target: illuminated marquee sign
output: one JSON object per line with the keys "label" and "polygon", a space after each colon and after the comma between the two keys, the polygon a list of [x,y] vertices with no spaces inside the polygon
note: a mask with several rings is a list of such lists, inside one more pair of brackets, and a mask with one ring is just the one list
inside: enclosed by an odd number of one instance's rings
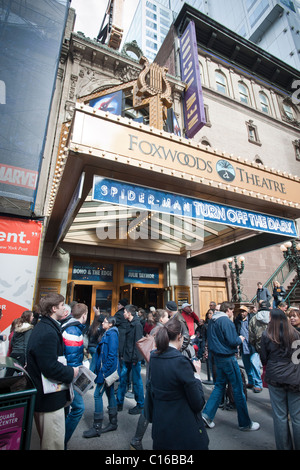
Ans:
{"label": "illuminated marquee sign", "polygon": [[152,169],[160,172],[165,169],[167,174],[178,171],[183,173],[187,179],[191,176],[202,179],[202,184],[214,183],[221,184],[224,189],[233,191],[240,190],[249,192],[248,196],[257,197],[269,196],[275,203],[277,199],[299,205],[299,179],[295,177],[289,177],[271,169],[267,170],[255,164],[251,164],[228,156],[219,154],[211,149],[204,150],[201,144],[174,136],[171,138],[160,135],[154,131],[139,129],[135,123],[129,125],[120,118],[106,116],[103,112],[95,115],[90,107],[85,107],[83,111],[76,108],[72,140],[70,144],[70,149],[91,155],[92,150],[93,158],[107,156],[106,151],[115,160],[130,164],[136,161],[141,167],[142,163],[153,165]]}
{"label": "illuminated marquee sign", "polygon": [[237,208],[180,195],[109,179],[98,176],[94,176],[93,193],[92,198],[93,200],[134,207],[145,210],[170,214],[179,215],[204,221],[214,222],[236,227],[257,230],[262,232],[273,233],[284,235],[291,237],[297,237],[297,230],[294,221],[269,215]]}

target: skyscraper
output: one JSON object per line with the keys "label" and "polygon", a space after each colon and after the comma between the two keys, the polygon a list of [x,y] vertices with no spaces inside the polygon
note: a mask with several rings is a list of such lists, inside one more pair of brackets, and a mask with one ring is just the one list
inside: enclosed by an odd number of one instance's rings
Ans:
{"label": "skyscraper", "polygon": [[140,0],[139,4],[124,42],[132,42],[134,39],[150,61],[154,59],[173,21],[185,3],[190,5],[232,30],[241,36],[255,43],[260,47],[290,65],[296,69],[300,69],[300,0],[225,0],[167,0]]}

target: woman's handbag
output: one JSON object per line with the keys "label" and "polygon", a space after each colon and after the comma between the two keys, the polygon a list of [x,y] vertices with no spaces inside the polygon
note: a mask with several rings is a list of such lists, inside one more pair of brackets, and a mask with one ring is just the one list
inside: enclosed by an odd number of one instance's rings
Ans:
{"label": "woman's handbag", "polygon": [[119,375],[117,370],[116,369],[113,373],[106,377],[105,378],[105,384],[109,387],[115,382],[119,379]]}
{"label": "woman's handbag", "polygon": [[151,361],[150,360],[150,354],[152,350],[156,349],[155,340],[154,336],[150,335],[142,337],[142,338],[136,342],[136,346],[139,351],[147,362]]}

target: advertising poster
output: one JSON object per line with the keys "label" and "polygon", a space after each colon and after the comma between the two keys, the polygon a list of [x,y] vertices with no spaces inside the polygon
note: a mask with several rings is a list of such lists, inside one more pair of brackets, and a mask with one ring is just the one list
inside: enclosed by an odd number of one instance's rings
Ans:
{"label": "advertising poster", "polygon": [[32,305],[35,285],[40,244],[42,229],[42,223],[38,221],[23,219],[4,217],[0,217],[0,306],[3,314],[0,324],[0,331],[9,334],[10,326],[14,318],[20,317],[24,310],[32,310]]}
{"label": "advertising poster", "polygon": [[14,407],[0,410],[0,450],[19,450],[20,448],[22,434],[23,424],[24,411],[24,407]]}

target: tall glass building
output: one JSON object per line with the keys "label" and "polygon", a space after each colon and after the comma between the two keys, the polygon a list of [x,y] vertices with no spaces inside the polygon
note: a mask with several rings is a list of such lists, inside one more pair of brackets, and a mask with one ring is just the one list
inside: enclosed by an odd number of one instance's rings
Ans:
{"label": "tall glass building", "polygon": [[180,0],[140,0],[132,22],[125,40],[126,44],[135,40],[149,60],[153,61],[172,23],[184,4],[188,4],[247,39],[255,43],[260,47],[295,68],[300,69],[300,0]]}

